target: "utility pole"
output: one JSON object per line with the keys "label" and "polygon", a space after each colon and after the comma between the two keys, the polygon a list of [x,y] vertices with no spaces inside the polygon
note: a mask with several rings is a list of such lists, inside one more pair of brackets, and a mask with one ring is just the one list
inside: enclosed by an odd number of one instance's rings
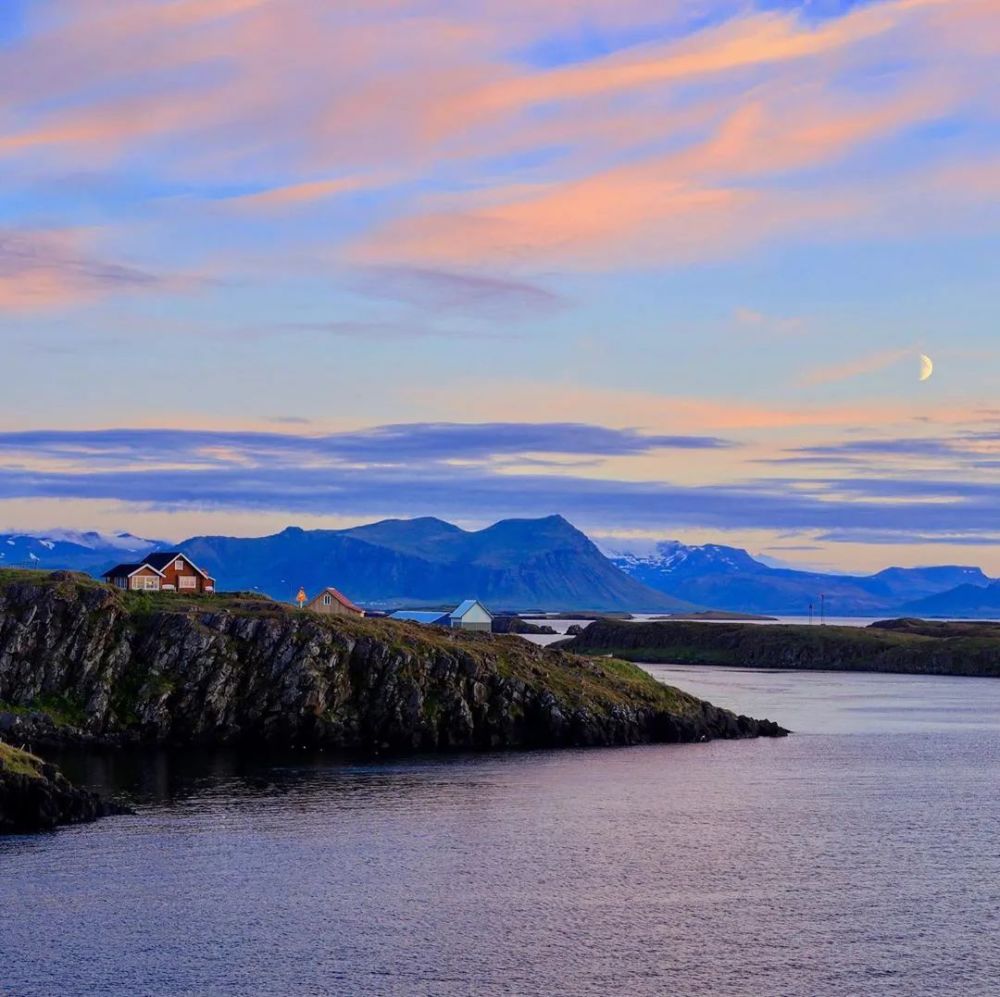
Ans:
{"label": "utility pole", "polygon": [[825,594],[820,594],[821,618],[821,625],[825,625]]}
{"label": "utility pole", "polygon": [[814,620],[814,603],[810,601],[809,606],[809,624],[813,626]]}

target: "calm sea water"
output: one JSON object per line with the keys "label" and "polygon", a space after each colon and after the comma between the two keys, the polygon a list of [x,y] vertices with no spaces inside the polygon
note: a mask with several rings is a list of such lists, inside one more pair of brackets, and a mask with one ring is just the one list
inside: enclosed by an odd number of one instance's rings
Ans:
{"label": "calm sea water", "polygon": [[80,995],[609,995],[997,995],[1000,980],[1000,680],[657,667],[655,674],[721,704],[781,721],[799,732],[788,740],[363,762],[303,754],[269,762],[226,755],[75,759],[68,765],[89,782],[131,788],[140,802],[140,814],[39,836],[0,839],[0,995],[22,997]]}

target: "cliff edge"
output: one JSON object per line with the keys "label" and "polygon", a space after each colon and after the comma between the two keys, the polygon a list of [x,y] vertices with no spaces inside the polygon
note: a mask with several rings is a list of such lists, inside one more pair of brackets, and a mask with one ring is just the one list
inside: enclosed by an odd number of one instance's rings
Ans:
{"label": "cliff edge", "polygon": [[105,743],[312,745],[371,750],[415,751],[630,744],[781,735],[786,732],[773,723],[736,715],[657,682],[638,667],[620,661],[591,659],[538,647],[516,637],[457,632],[393,621],[321,617],[257,597],[125,593],[68,572],[0,571],[0,727],[14,740],[35,744],[92,740]]}

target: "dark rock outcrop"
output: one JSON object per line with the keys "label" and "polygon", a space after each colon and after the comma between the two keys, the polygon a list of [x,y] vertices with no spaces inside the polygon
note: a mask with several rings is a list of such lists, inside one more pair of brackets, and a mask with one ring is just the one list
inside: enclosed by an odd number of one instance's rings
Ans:
{"label": "dark rock outcrop", "polygon": [[56,767],[26,752],[0,742],[0,833],[25,833],[51,829],[59,825],[93,821],[109,814],[126,812],[118,805],[104,801],[97,794],[76,788],[69,783]]}
{"label": "dark rock outcrop", "polygon": [[[63,738],[87,737],[113,743],[310,745],[399,751],[619,744],[781,734],[775,725],[736,716],[653,680],[646,672],[623,662],[593,660],[538,647],[518,638],[444,630],[393,621],[322,617],[285,608],[271,601],[126,593],[74,577],[0,572],[0,705],[33,726],[20,733],[47,743],[55,725]],[[31,718],[31,710],[52,718],[53,725]]]}
{"label": "dark rock outcrop", "polygon": [[498,634],[511,634],[553,635],[558,632],[550,626],[544,624],[540,625],[529,622],[518,616],[495,616],[492,623],[492,632]]}

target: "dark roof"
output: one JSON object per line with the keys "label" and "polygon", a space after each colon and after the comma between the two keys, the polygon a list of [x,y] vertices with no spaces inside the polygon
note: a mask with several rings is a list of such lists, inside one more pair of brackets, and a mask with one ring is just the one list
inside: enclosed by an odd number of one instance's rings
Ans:
{"label": "dark roof", "polygon": [[178,551],[170,551],[168,552],[155,552],[150,554],[144,558],[143,563],[147,563],[161,571],[173,560],[183,555]]}
{"label": "dark roof", "polygon": [[208,574],[201,569],[185,554],[179,551],[153,552],[137,563],[121,563],[105,573],[102,577],[118,577],[124,575],[129,575],[142,567],[149,567],[162,574],[165,568],[175,559],[183,557],[191,567],[205,578],[214,581]]}
{"label": "dark roof", "polygon": [[144,561],[135,563],[124,563],[117,565],[104,573],[103,578],[113,577],[128,576],[145,566],[155,567],[149,564],[148,559]]}

